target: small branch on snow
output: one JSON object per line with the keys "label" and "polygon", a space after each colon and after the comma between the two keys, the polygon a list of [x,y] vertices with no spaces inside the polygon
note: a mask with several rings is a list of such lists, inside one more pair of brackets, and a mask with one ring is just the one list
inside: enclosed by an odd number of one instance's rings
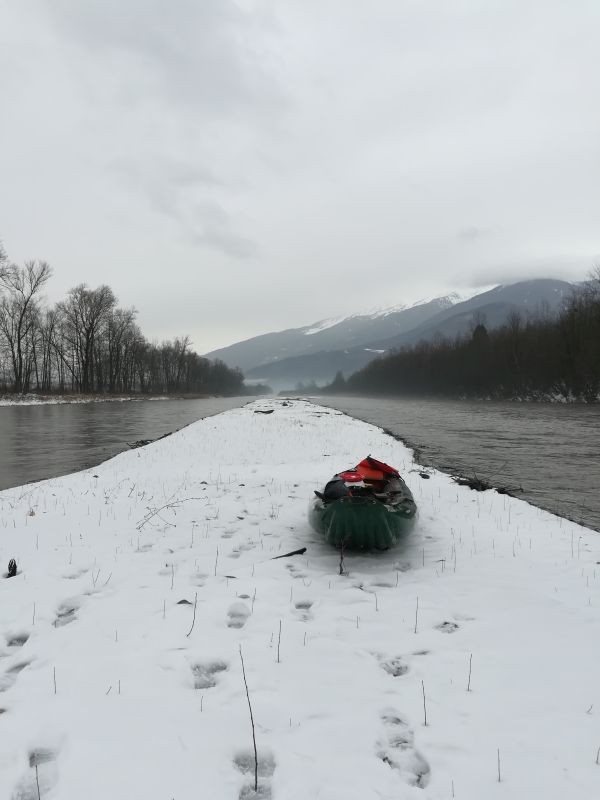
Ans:
{"label": "small branch on snow", "polygon": [[305,547],[274,557],[269,560],[275,560],[290,557],[296,555],[302,555],[306,552],[307,548]]}
{"label": "small branch on snow", "polygon": [[[148,513],[136,524],[136,529],[139,531],[156,516],[166,509],[176,509],[184,503],[192,501],[201,501],[207,502],[207,498],[203,497],[188,497],[174,500],[172,499],[160,507],[148,509]],[[174,525],[163,519],[162,521],[169,525],[173,526]]]}

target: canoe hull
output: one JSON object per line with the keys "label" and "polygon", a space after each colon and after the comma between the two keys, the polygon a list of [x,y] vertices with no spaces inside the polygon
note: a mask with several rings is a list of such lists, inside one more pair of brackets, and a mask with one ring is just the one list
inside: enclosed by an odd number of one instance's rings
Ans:
{"label": "canoe hull", "polygon": [[313,529],[324,536],[327,542],[338,549],[366,551],[386,550],[398,543],[414,526],[416,518],[416,507],[413,501],[395,505],[389,505],[371,498],[361,498],[343,497],[327,504],[317,497],[312,501],[309,511],[309,520]]}

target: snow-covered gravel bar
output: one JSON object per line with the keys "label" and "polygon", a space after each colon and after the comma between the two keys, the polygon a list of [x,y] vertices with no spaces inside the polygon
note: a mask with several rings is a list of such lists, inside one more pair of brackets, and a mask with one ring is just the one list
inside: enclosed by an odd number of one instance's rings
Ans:
{"label": "snow-covered gravel bar", "polygon": [[[0,579],[0,799],[5,800],[231,800],[255,797],[252,732],[240,658],[241,646],[255,723],[259,762],[259,796],[283,800],[390,800],[399,798],[591,800],[600,797],[600,562],[598,534],[506,496],[457,487],[443,472],[421,477],[407,448],[375,427],[303,401],[261,401],[198,422],[161,441],[124,454],[87,471],[0,493],[0,564],[16,558],[18,576]],[[381,554],[345,556],[346,575],[339,575],[339,557],[307,525],[309,497],[336,471],[352,466],[368,454],[400,468],[419,505],[419,522],[404,544]],[[274,558],[306,546],[305,555]],[[253,412],[273,407],[270,416]]]}

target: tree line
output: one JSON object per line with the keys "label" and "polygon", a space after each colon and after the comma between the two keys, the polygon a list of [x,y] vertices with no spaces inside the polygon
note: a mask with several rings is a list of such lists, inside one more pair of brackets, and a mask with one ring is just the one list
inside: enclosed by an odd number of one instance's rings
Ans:
{"label": "tree line", "polygon": [[71,289],[63,300],[50,307],[44,301],[43,292],[52,275],[51,267],[45,261],[30,261],[21,266],[11,263],[0,242],[0,391],[8,392],[134,394],[244,394],[245,390],[241,370],[228,368],[222,361],[210,361],[193,351],[189,337],[185,336],[158,344],[147,341],[136,321],[136,309],[120,307],[112,289],[106,284],[93,289],[82,283]]}
{"label": "tree line", "polygon": [[373,361],[346,379],[339,373],[326,391],[333,393],[440,395],[503,399],[545,399],[556,398],[592,402],[600,400],[600,266],[592,274],[588,280],[568,297],[557,315],[540,314],[525,317],[517,312],[511,313],[503,327],[488,331],[483,316],[475,317],[469,334],[450,340],[440,336],[431,341],[422,341],[415,346],[403,348]]}

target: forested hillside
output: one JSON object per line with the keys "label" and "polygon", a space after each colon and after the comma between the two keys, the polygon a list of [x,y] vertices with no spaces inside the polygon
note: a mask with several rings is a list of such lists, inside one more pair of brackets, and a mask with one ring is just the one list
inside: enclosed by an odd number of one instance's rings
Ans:
{"label": "forested hillside", "polygon": [[542,314],[535,317],[525,317],[517,313],[511,314],[507,322],[498,329],[488,332],[483,315],[473,326],[469,334],[453,339],[438,337],[432,341],[424,341],[373,361],[345,381],[339,375],[329,390],[379,394],[436,394],[458,396],[502,398],[548,398],[553,396],[568,399],[595,401],[600,399],[600,267],[587,282],[568,297],[557,317]]}
{"label": "forested hillside", "polygon": [[228,368],[222,361],[210,361],[193,351],[186,336],[157,344],[147,341],[136,322],[136,309],[120,308],[112,289],[105,284],[93,289],[82,283],[71,289],[64,300],[51,307],[44,302],[43,293],[53,272],[46,262],[32,261],[22,266],[11,264],[0,244],[0,391],[27,392],[123,393],[164,394],[178,393],[211,394],[234,394],[243,392],[243,376],[239,370]]}

